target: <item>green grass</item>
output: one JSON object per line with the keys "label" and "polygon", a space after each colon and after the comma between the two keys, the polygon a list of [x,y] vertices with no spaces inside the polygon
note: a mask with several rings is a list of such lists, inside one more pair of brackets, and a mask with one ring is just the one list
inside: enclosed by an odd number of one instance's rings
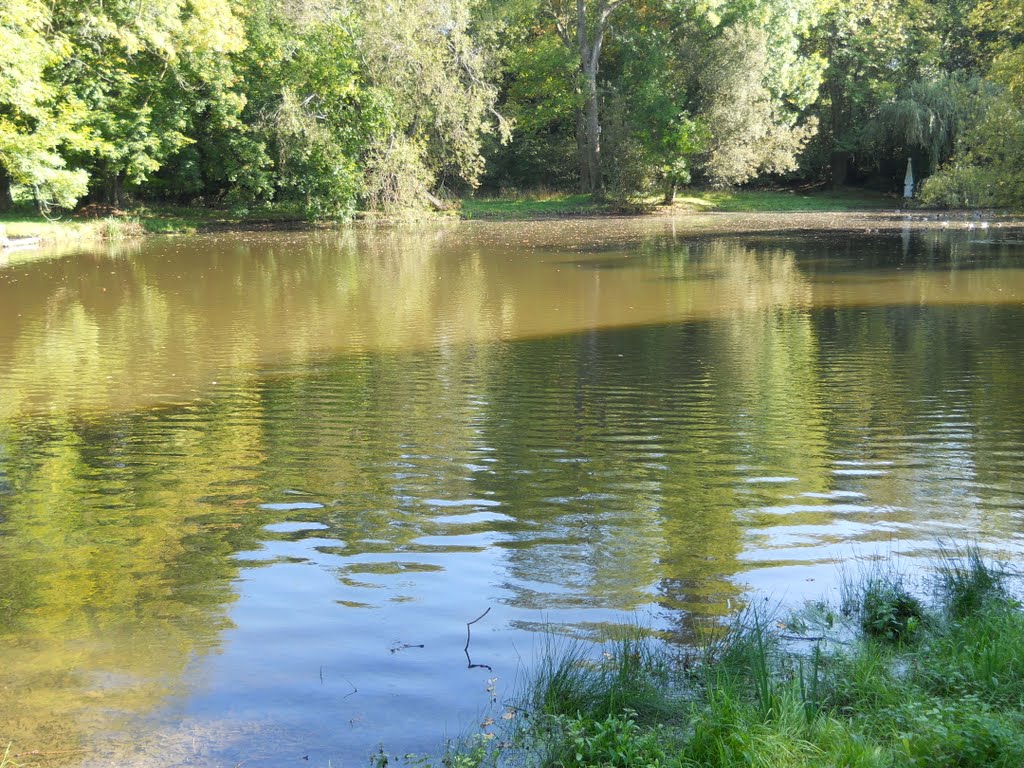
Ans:
{"label": "green grass", "polygon": [[622,212],[623,206],[615,204],[595,202],[590,195],[582,194],[554,194],[529,195],[520,197],[470,198],[462,200],[461,217],[468,219],[521,220],[587,215],[596,215]]}
{"label": "green grass", "polygon": [[47,243],[52,243],[82,240],[115,239],[136,236],[142,231],[137,218],[115,218],[111,217],[85,220],[57,219],[48,219],[38,214],[23,212],[0,214],[0,228],[11,238],[38,238]]}
{"label": "green grass", "polygon": [[[1017,768],[1024,764],[1024,612],[1008,590],[1006,569],[985,560],[977,546],[943,551],[935,564],[929,593],[916,593],[899,571],[884,564],[873,567],[844,588],[844,605],[834,610],[817,605],[785,623],[765,610],[744,612],[731,627],[718,629],[700,648],[683,657],[634,632],[595,656],[580,645],[552,642],[526,686],[503,733],[444,763],[462,768],[516,763],[533,768],[677,768],[759,766],[770,768],[936,766],[954,768]],[[804,633],[804,640],[793,641],[793,632]]]}
{"label": "green grass", "polygon": [[894,208],[899,202],[894,198],[859,190],[835,192],[825,191],[809,193],[752,190],[722,191],[682,190],[677,196],[675,204],[670,208],[659,206],[659,198],[651,197],[625,203],[609,201],[597,203],[589,195],[546,192],[488,198],[467,198],[462,201],[461,216],[468,219],[522,220],[587,215],[591,216],[646,213],[659,211],[783,212],[833,212],[881,210]]}
{"label": "green grass", "polygon": [[307,222],[297,209],[282,206],[247,210],[225,210],[179,206],[141,206],[130,209],[125,216],[111,216],[99,218],[82,218],[71,215],[46,218],[25,205],[12,212],[0,214],[0,224],[9,238],[36,237],[49,244],[82,240],[119,239],[147,234],[192,234],[203,231],[222,229],[267,228],[271,229],[303,225]]}
{"label": "green grass", "polygon": [[728,191],[683,191],[677,196],[675,206],[697,210],[733,212],[835,212],[890,209],[898,206],[898,199],[860,190],[826,191],[813,192],[744,190]]}

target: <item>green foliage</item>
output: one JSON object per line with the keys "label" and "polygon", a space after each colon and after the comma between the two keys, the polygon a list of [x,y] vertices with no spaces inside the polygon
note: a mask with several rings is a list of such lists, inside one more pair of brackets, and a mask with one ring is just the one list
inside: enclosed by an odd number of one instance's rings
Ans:
{"label": "green foliage", "polygon": [[606,766],[610,768],[651,768],[668,765],[670,757],[668,753],[669,741],[659,729],[644,729],[636,722],[635,713],[627,711],[620,715],[610,715],[599,721],[578,717],[569,719],[565,724],[566,751],[564,755],[554,760],[553,764],[559,768],[584,768],[588,766]]}
{"label": "green foliage", "polygon": [[698,75],[699,88],[704,97],[704,114],[711,136],[702,164],[702,177],[714,187],[727,187],[744,183],[763,173],[781,174],[797,169],[796,159],[806,143],[816,131],[816,121],[799,124],[785,112],[769,87],[771,64],[767,38],[763,31],[750,24],[742,24],[725,30],[708,49]]}
{"label": "green foliage", "polygon": [[1024,207],[1024,95],[1017,97],[1009,89],[1003,89],[986,98],[980,109],[980,116],[971,128],[960,138],[957,151],[951,160],[924,183],[921,199],[930,204],[951,207]]}
{"label": "green foliage", "polygon": [[44,3],[34,0],[0,2],[0,178],[5,189],[0,190],[0,207],[7,208],[11,203],[9,185],[13,183],[28,186],[41,205],[71,206],[84,193],[88,176],[83,170],[70,168],[62,150],[77,147],[84,139],[80,125],[85,113],[80,103],[69,96],[59,82],[54,82],[53,73],[71,54],[70,44],[61,37],[48,34],[53,20],[50,8]]}
{"label": "green foliage", "polygon": [[901,574],[894,572],[872,574],[859,588],[859,594],[855,604],[845,606],[846,610],[856,612],[861,628],[867,637],[897,643],[912,641],[924,626],[926,619],[924,605],[908,589]]}
{"label": "green foliage", "polygon": [[997,565],[986,561],[979,547],[974,545],[941,549],[937,565],[937,578],[939,590],[948,611],[954,619],[961,619],[980,610],[991,599],[1004,598],[1006,593],[1004,572]]}
{"label": "green foliage", "polygon": [[976,113],[979,85],[977,80],[968,81],[956,74],[912,82],[896,99],[881,105],[877,117],[865,134],[865,141],[878,151],[913,152],[923,150],[927,155],[930,171],[934,171],[939,165],[950,157],[961,134]]}

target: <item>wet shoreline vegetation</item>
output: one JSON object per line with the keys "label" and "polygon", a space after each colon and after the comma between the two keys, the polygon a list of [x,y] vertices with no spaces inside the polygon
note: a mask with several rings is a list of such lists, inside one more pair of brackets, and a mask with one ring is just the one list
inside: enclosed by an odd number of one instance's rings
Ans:
{"label": "wet shoreline vegetation", "polygon": [[477,768],[488,765],[520,765],[540,768],[742,766],[1017,766],[1024,764],[1024,611],[1009,589],[1010,574],[973,547],[942,552],[925,591],[917,592],[891,564],[880,563],[844,584],[840,606],[814,604],[783,620],[766,608],[747,608],[728,629],[709,636],[697,650],[675,654],[636,633],[606,648],[597,661],[581,646],[554,641],[519,699],[483,720],[481,731],[450,750],[443,761],[446,768]]}

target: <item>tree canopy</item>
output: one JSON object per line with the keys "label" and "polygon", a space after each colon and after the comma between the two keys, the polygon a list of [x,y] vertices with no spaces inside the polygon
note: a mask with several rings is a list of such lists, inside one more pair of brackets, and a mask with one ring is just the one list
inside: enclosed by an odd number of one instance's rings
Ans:
{"label": "tree canopy", "polygon": [[417,0],[0,0],[0,209],[11,207],[13,189],[44,207],[146,201],[249,207],[275,203],[295,204],[317,219],[347,217],[360,207],[392,210],[420,206],[484,186],[494,191],[543,187],[625,197],[663,191],[669,200],[679,185],[731,186],[751,183],[864,184],[895,191],[909,156],[914,162],[926,201],[950,205],[1021,205],[1024,199],[1024,13],[1014,0]]}

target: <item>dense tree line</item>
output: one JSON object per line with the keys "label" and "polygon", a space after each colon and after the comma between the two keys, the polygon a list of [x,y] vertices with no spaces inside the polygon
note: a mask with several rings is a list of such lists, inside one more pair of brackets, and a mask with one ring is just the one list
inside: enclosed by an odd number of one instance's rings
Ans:
{"label": "dense tree line", "polygon": [[669,200],[679,185],[732,186],[756,181],[866,183],[894,189],[912,157],[925,200],[948,205],[1024,205],[1024,6],[1017,0],[398,0],[0,0],[0,208],[10,207],[13,189],[27,190],[42,206],[70,207],[84,200],[119,205],[127,198],[246,207],[274,202],[299,204],[313,217],[346,216],[358,206],[389,209],[425,204],[484,185],[495,190],[548,186],[623,197],[661,189]]}

